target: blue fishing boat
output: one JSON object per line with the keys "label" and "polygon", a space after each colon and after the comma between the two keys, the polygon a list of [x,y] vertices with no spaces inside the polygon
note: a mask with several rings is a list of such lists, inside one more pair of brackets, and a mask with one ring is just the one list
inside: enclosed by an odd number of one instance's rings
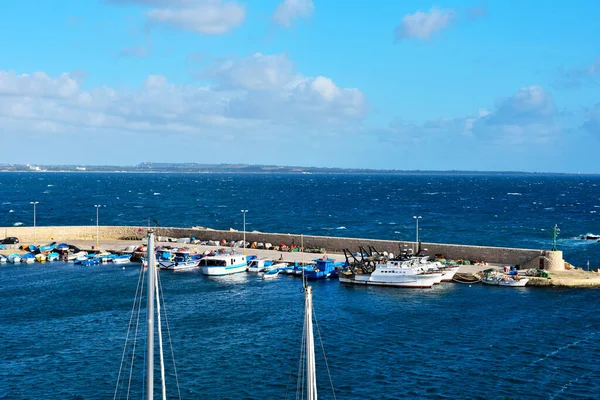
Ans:
{"label": "blue fishing boat", "polygon": [[61,243],[57,245],[55,249],[59,251],[68,251],[69,249],[69,245],[65,243]]}
{"label": "blue fishing boat", "polygon": [[57,244],[56,242],[53,242],[45,246],[40,246],[39,249],[40,252],[53,251],[55,248]]}
{"label": "blue fishing boat", "polygon": [[343,262],[336,262],[335,259],[324,256],[321,258],[314,260],[316,264],[306,266],[304,270],[304,274],[307,279],[325,279],[338,276],[338,271],[346,264]]}
{"label": "blue fishing boat", "polygon": [[13,264],[19,263],[21,262],[21,258],[19,254],[15,253],[8,255],[8,262],[11,263],[15,263]]}
{"label": "blue fishing boat", "polygon": [[59,258],[59,253],[55,252],[52,252],[47,255],[47,261],[57,261]]}
{"label": "blue fishing boat", "polygon": [[25,253],[21,258],[21,262],[26,263],[34,263],[35,261],[35,254],[31,253]]}

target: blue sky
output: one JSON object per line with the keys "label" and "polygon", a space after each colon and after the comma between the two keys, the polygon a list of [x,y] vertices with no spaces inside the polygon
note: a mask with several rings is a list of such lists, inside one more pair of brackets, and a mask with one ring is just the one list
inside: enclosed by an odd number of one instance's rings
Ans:
{"label": "blue sky", "polygon": [[515,170],[549,172],[600,173],[600,50],[598,32],[600,5],[597,1],[558,2],[383,1],[256,0],[107,0],[82,2],[59,0],[51,2],[10,2],[2,6],[0,32],[0,135],[4,147],[2,163],[133,165],[143,161],[170,162],[235,163],[420,170]]}

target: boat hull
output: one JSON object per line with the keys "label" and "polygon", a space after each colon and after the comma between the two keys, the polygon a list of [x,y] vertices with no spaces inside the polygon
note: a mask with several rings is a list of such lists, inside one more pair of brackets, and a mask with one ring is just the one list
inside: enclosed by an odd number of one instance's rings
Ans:
{"label": "boat hull", "polygon": [[241,265],[233,266],[202,266],[202,274],[209,276],[222,276],[245,272],[247,268],[246,264]]}
{"label": "boat hull", "polygon": [[439,279],[441,274],[415,275],[414,276],[400,277],[396,280],[387,280],[385,281],[374,278],[370,275],[366,274],[348,274],[343,273],[339,274],[339,283],[371,285],[384,286],[407,288],[411,288],[424,289],[433,287]]}
{"label": "boat hull", "polygon": [[159,261],[160,270],[173,271],[186,271],[198,268],[200,260],[196,260],[194,261],[181,262],[171,261]]}

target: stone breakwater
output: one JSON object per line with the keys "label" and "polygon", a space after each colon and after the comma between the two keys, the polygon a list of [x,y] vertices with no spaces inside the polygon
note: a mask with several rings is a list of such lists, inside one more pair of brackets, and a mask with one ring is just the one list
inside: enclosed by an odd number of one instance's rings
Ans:
{"label": "stone breakwater", "polygon": [[[436,243],[420,243],[421,248],[431,255],[440,255],[448,259],[459,260],[475,260],[490,263],[519,265],[523,268],[539,268],[554,271],[563,271],[565,264],[560,251],[459,245]],[[10,227],[0,228],[0,235],[17,237],[25,243],[34,241],[34,235],[37,242],[80,240],[112,240],[139,240],[146,236],[148,228],[136,226],[44,226],[35,228],[31,227]],[[305,248],[321,248],[330,253],[340,253],[347,248],[354,252],[361,246],[365,248],[372,246],[381,252],[385,251],[397,254],[404,249],[417,249],[417,243],[413,242],[381,240],[360,238],[349,238],[318,236],[303,236],[296,234],[246,232],[245,237],[248,242],[258,242],[300,247],[302,243]],[[155,227],[154,230],[157,236],[176,238],[188,238],[193,237],[199,240],[212,240],[239,241],[244,239],[244,232],[231,230],[227,231],[204,228],[189,228]]]}

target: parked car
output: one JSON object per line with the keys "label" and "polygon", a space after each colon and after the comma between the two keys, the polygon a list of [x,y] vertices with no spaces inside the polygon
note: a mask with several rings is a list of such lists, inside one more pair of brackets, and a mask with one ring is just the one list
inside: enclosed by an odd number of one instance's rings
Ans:
{"label": "parked car", "polygon": [[8,237],[0,241],[0,244],[15,244],[19,243],[19,239],[16,237]]}

